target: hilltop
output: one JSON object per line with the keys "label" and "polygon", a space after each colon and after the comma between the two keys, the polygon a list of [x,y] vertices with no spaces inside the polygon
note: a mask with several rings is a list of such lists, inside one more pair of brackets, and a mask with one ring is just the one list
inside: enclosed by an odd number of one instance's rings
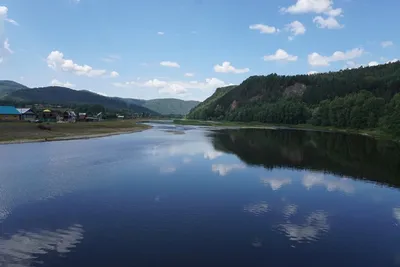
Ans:
{"label": "hilltop", "polygon": [[372,67],[363,67],[356,69],[309,75],[284,76],[273,74],[266,76],[254,76],[250,77],[237,86],[217,90],[212,96],[192,110],[188,115],[188,119],[239,121],[247,122],[252,121],[267,123],[299,124],[308,123],[315,125],[330,126],[342,128],[370,129],[381,128],[400,134],[400,83],[400,62],[396,62]]}
{"label": "hilltop", "polygon": [[200,102],[195,101],[186,101],[178,99],[160,99],[146,100],[125,98],[111,97],[103,96],[87,90],[76,90],[64,87],[53,86],[36,88],[28,88],[27,86],[11,81],[0,81],[0,100],[15,103],[38,103],[64,105],[101,105],[105,108],[113,110],[129,110],[133,112],[140,113],[171,115],[185,115],[195,106]]}

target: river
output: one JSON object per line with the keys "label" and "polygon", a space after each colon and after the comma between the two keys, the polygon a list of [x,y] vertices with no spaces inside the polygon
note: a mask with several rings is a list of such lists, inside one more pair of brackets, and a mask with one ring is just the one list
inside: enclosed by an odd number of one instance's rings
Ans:
{"label": "river", "polygon": [[53,267],[122,266],[172,266],[177,267],[250,266],[400,266],[400,144],[387,141],[378,141],[365,136],[289,130],[235,129],[215,130],[205,127],[157,125],[145,132],[96,139],[24,144],[0,145],[0,266],[49,266]]}

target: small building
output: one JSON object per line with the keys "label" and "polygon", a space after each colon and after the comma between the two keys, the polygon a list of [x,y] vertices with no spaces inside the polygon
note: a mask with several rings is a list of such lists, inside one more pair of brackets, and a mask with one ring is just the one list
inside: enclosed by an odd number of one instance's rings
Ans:
{"label": "small building", "polygon": [[42,113],[42,118],[44,122],[56,122],[62,119],[61,118],[61,117],[57,111],[52,111],[48,109],[44,109]]}
{"label": "small building", "polygon": [[0,121],[18,121],[20,118],[20,114],[18,110],[15,107],[11,106],[0,106]]}
{"label": "small building", "polygon": [[87,115],[87,113],[78,113],[78,120],[81,121],[86,121]]}
{"label": "small building", "polygon": [[17,109],[20,114],[20,120],[25,121],[32,121],[36,119],[36,115],[34,111],[32,109],[28,108],[17,108]]}
{"label": "small building", "polygon": [[63,114],[63,120],[67,122],[76,122],[77,118],[76,113],[73,111],[65,111]]}

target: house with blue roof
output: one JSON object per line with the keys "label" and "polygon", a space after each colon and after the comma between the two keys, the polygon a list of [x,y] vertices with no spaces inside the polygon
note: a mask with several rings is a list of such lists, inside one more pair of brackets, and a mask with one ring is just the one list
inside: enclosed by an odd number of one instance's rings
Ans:
{"label": "house with blue roof", "polygon": [[0,121],[18,121],[20,118],[20,113],[15,107],[11,106],[0,106]]}

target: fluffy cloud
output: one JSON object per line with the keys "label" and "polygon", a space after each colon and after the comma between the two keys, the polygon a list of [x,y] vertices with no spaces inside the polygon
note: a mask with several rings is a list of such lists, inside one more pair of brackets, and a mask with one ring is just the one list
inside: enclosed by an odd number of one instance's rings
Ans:
{"label": "fluffy cloud", "polygon": [[19,25],[15,20],[8,18],[8,8],[5,6],[0,6],[0,33],[1,35],[4,31],[4,27],[3,22],[6,21],[12,24],[17,26]]}
{"label": "fluffy cloud", "polygon": [[370,66],[375,66],[379,65],[379,62],[375,61],[372,61],[368,63],[368,66],[372,67]]}
{"label": "fluffy cloud", "polygon": [[254,24],[249,26],[249,29],[254,30],[258,30],[260,33],[265,34],[273,34],[279,32],[279,29],[275,28],[275,27],[262,24]]}
{"label": "fluffy cloud", "polygon": [[331,62],[344,61],[353,59],[362,56],[364,52],[364,50],[360,48],[356,48],[345,52],[339,51],[334,52],[331,56],[323,56],[315,52],[311,54],[308,55],[308,61],[310,65],[315,66],[329,66]]}
{"label": "fluffy cloud", "polygon": [[180,68],[180,66],[177,62],[167,61],[164,61],[160,62],[160,65],[166,67]]}
{"label": "fluffy cloud", "polygon": [[237,74],[246,73],[250,71],[250,69],[248,68],[238,69],[233,66],[232,66],[230,62],[225,61],[225,62],[222,63],[222,65],[215,65],[214,67],[214,71],[220,73],[233,73]]}
{"label": "fluffy cloud", "polygon": [[340,29],[344,27],[344,26],[339,23],[336,18],[332,17],[329,17],[325,19],[321,16],[318,16],[313,19],[314,24],[315,22],[317,26],[317,27],[322,29],[326,28],[327,29]]}
{"label": "fluffy cloud", "polygon": [[73,62],[73,60],[64,58],[64,54],[58,51],[53,51],[48,55],[47,59],[47,63],[50,68],[58,70],[58,69],[63,71],[65,72],[69,72],[79,76],[96,77],[105,75],[107,71],[105,70],[100,70],[94,69],[90,66],[86,65],[79,65]]}
{"label": "fluffy cloud", "polygon": [[301,35],[305,34],[306,30],[305,26],[300,22],[298,21],[294,21],[291,23],[286,25],[285,28],[287,31],[291,32],[292,36],[289,36],[289,40],[293,40],[294,36]]}
{"label": "fluffy cloud", "polygon": [[13,53],[13,52],[10,47],[9,41],[5,36],[5,22],[9,22],[15,25],[19,25],[16,21],[9,18],[8,17],[8,8],[4,6],[0,6],[0,63],[4,62],[4,57],[8,55]]}
{"label": "fluffy cloud", "polygon": [[194,77],[194,73],[185,73],[184,76],[187,77]]}
{"label": "fluffy cloud", "polygon": [[114,71],[113,70],[110,74],[111,77],[114,78],[119,77],[120,76],[118,72]]}
{"label": "fluffy cloud", "polygon": [[310,71],[306,74],[311,75],[313,75],[319,73],[316,71]]}
{"label": "fluffy cloud", "polygon": [[391,41],[383,41],[381,44],[382,47],[385,48],[389,47],[394,45],[395,44]]}
{"label": "fluffy cloud", "polygon": [[160,31],[156,33],[159,35],[164,35],[165,33]]}
{"label": "fluffy cloud", "polygon": [[342,14],[342,9],[339,8],[335,9],[333,7],[333,0],[297,0],[296,4],[293,5],[286,8],[281,8],[281,12],[293,14],[315,13],[318,14],[325,14],[329,16],[338,16]]}
{"label": "fluffy cloud", "polygon": [[76,85],[69,82],[66,82],[64,83],[56,79],[53,79],[50,83],[51,86],[58,86],[70,88],[75,88],[76,86]]}
{"label": "fluffy cloud", "polygon": [[227,86],[228,84],[216,78],[207,78],[204,82],[192,81],[188,82],[178,81],[168,81],[156,79],[149,80],[144,82],[134,81],[122,83],[114,83],[113,85],[117,87],[128,88],[153,88],[158,89],[158,92],[162,94],[177,95],[186,94],[189,89],[194,89],[209,90],[214,89],[220,87]]}
{"label": "fluffy cloud", "polygon": [[[315,17],[313,21],[319,28],[328,29],[339,29],[344,27],[340,24],[335,17],[341,16],[344,11],[340,8],[333,8],[334,3],[333,0],[297,0],[296,4],[293,5],[286,8],[281,8],[281,11],[285,13],[296,14],[313,13],[320,14],[320,16]],[[323,17],[321,15],[325,15],[328,16],[325,18]]]}
{"label": "fluffy cloud", "polygon": [[264,60],[267,61],[297,61],[298,57],[293,55],[288,54],[285,50],[281,49],[279,49],[274,53],[276,54],[268,55],[264,56]]}
{"label": "fluffy cloud", "polygon": [[4,42],[4,48],[7,52],[11,54],[14,53],[11,49],[10,46],[8,39],[7,38]]}

